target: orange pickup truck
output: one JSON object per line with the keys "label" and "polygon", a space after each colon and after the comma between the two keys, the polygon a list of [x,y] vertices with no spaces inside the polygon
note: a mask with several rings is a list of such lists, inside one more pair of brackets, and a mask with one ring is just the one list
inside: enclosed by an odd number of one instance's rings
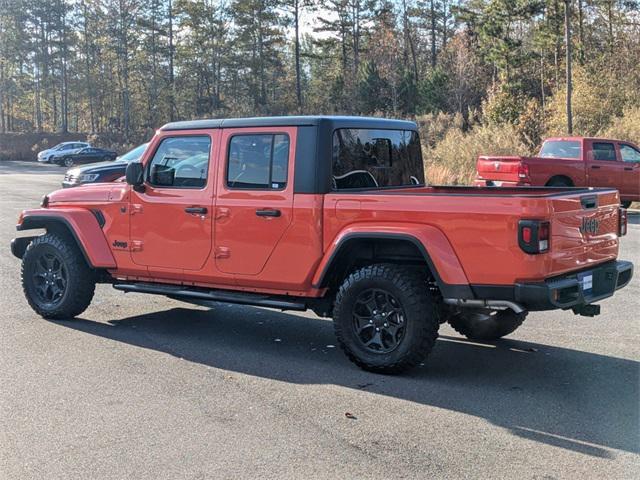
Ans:
{"label": "orange pickup truck", "polygon": [[600,313],[596,303],[629,284],[634,265],[617,259],[620,236],[626,233],[626,217],[616,189],[447,187],[426,186],[417,125],[408,121],[352,117],[277,117],[173,122],[158,130],[139,162],[128,163],[125,182],[91,184],[46,194],[40,207],[23,211],[16,224],[19,232],[45,228],[46,234],[27,234],[12,240],[12,253],[22,260],[23,291],[31,307],[44,318],[61,319],[80,315],[91,302],[97,282],[108,283],[120,291],[157,294],[201,305],[228,302],[288,310],[312,309],[318,315],[333,318],[337,340],[349,358],[363,369],[386,373],[399,372],[422,362],[434,346],[440,324],[446,322],[471,339],[495,339],[514,332],[530,311],[560,309],[591,316]]}
{"label": "orange pickup truck", "polygon": [[616,188],[620,193],[622,205],[627,207],[634,201],[640,201],[640,148],[629,142],[600,138],[568,137],[548,138],[543,144],[537,157],[501,156],[480,156],[477,161],[477,172],[476,185],[491,186],[558,186],[601,187]]}

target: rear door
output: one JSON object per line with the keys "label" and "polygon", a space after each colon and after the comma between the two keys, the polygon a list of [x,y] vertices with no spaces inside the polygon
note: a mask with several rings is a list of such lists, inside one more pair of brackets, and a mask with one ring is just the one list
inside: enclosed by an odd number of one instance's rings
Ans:
{"label": "rear door", "polygon": [[215,265],[221,272],[240,275],[257,275],[262,271],[277,244],[293,220],[293,160],[295,156],[296,127],[275,127],[273,128],[223,129],[218,166],[218,178],[215,220]]}
{"label": "rear door", "polygon": [[623,173],[622,171],[623,180],[620,189],[621,194],[627,199],[636,201],[640,200],[640,150],[630,144],[620,143],[619,146],[621,159],[623,163]]}
{"label": "rear door", "polygon": [[622,182],[623,165],[619,160],[615,143],[606,141],[586,141],[587,153],[586,161],[587,173],[587,185],[593,187],[606,187],[620,189]]}

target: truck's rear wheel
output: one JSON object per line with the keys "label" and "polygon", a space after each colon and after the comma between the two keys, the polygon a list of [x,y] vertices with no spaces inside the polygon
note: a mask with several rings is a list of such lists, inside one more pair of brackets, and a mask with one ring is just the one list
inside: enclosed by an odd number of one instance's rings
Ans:
{"label": "truck's rear wheel", "polygon": [[379,264],[365,267],[349,275],[340,288],[336,298],[334,309],[334,325],[339,344],[350,360],[365,370],[380,373],[398,373],[417,365],[429,354],[434,345],[438,335],[439,315],[436,305],[423,274],[395,265]]}
{"label": "truck's rear wheel", "polygon": [[516,313],[511,310],[499,310],[479,309],[477,310],[464,310],[455,314],[448,320],[451,326],[459,333],[473,340],[494,340],[507,335],[515,331],[523,322],[528,312]]}
{"label": "truck's rear wheel", "polygon": [[48,233],[34,239],[26,250],[22,260],[22,279],[23,289],[28,302],[35,312],[45,318],[54,319],[72,318],[83,312],[89,305],[93,297],[95,289],[95,273],[87,264],[82,254],[72,240],[64,235]]}

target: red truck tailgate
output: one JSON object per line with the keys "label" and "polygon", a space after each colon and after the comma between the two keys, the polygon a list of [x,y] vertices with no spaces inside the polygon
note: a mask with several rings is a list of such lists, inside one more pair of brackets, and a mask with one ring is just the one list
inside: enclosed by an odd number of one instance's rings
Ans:
{"label": "red truck tailgate", "polygon": [[551,245],[550,254],[552,261],[550,273],[558,274],[588,266],[592,264],[616,258],[618,250],[618,242],[617,238],[619,215],[619,202],[615,192],[606,191],[595,193],[578,193],[552,199],[551,233]]}
{"label": "red truck tailgate", "polygon": [[479,156],[477,162],[477,174],[479,179],[486,179],[495,181],[518,182],[522,180],[523,169],[523,157],[517,156]]}

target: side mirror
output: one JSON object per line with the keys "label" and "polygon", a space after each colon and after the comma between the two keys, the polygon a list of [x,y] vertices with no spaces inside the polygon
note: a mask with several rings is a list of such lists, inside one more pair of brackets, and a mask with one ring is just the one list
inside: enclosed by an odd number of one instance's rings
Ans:
{"label": "side mirror", "polygon": [[141,186],[143,183],[143,165],[139,162],[131,162],[127,165],[125,174],[126,178],[126,182],[130,185],[137,187]]}
{"label": "side mirror", "polygon": [[171,167],[164,165],[156,165],[158,164],[152,166],[150,173],[150,184],[157,186],[173,186],[175,177],[175,169]]}

